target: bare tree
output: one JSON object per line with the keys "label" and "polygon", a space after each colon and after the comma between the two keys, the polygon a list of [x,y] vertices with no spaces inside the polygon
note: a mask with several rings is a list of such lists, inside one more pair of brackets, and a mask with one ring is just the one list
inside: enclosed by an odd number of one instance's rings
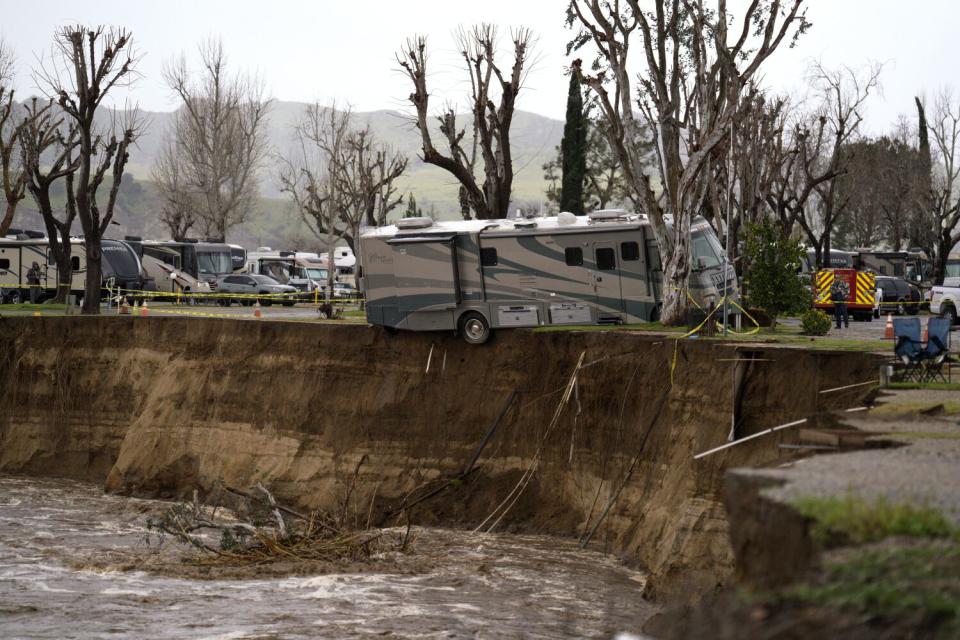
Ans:
{"label": "bare tree", "polygon": [[368,127],[348,132],[347,141],[348,152],[340,166],[338,178],[341,182],[341,190],[344,196],[343,219],[350,229],[344,236],[355,255],[361,226],[381,226],[386,224],[387,214],[402,203],[402,195],[398,197],[395,182],[406,169],[408,159],[385,144],[378,144]]}
{"label": "bare tree", "polygon": [[5,41],[0,38],[0,186],[2,186],[6,204],[3,216],[0,220],[0,238],[5,236],[12,224],[18,203],[25,197],[26,185],[26,177],[24,169],[19,163],[19,155],[16,151],[19,131],[22,126],[18,121],[16,111],[15,93],[12,87],[13,78],[14,56],[13,51]]}
{"label": "bare tree", "polygon": [[[173,137],[180,160],[178,181],[198,204],[197,215],[206,235],[225,239],[228,230],[248,219],[258,195],[257,172],[267,154],[266,124],[271,102],[265,96],[264,82],[252,75],[229,76],[226,56],[220,40],[209,40],[198,46],[202,70],[195,77],[184,56],[166,65],[163,72],[164,80],[182,103],[175,117]],[[164,193],[165,201],[184,200],[183,196],[173,193]]]}
{"label": "bare tree", "polygon": [[188,182],[187,172],[184,166],[184,153],[180,148],[175,136],[165,141],[150,172],[162,202],[159,216],[161,221],[168,229],[174,240],[183,241],[196,223],[196,217],[199,206],[197,193]]}
{"label": "bare tree", "polygon": [[349,230],[349,224],[344,221],[344,213],[348,204],[348,196],[343,190],[343,182],[340,176],[351,152],[349,142],[351,115],[350,109],[338,110],[334,104],[326,108],[315,102],[307,108],[295,130],[298,152],[296,157],[283,159],[279,178],[282,191],[291,195],[298,214],[306,225],[327,247],[327,269],[326,304],[330,305],[335,274],[334,256],[336,244]]}
{"label": "bare tree", "polygon": [[328,247],[328,294],[332,289],[335,245],[343,238],[356,253],[360,227],[385,225],[388,213],[403,202],[394,183],[407,167],[407,158],[378,142],[368,127],[353,129],[353,118],[350,109],[337,110],[335,105],[327,108],[315,103],[308,108],[296,130],[298,157],[283,159],[280,177],[281,189],[290,194],[301,218],[317,237],[325,240]]}
{"label": "bare tree", "polygon": [[[73,180],[75,172],[80,168],[80,161],[76,152],[79,144],[78,129],[75,124],[64,125],[65,118],[54,114],[54,104],[52,100],[41,105],[37,98],[32,98],[19,131],[21,163],[24,168],[27,187],[43,219],[49,241],[49,248],[57,264],[58,280],[56,302],[65,303],[72,287],[73,268],[72,261],[71,229],[77,213]],[[58,218],[53,209],[50,193],[51,186],[62,177],[68,181],[66,191],[67,199],[63,217]]]}
{"label": "bare tree", "polygon": [[[594,92],[608,124],[610,142],[621,161],[631,196],[649,216],[664,267],[661,320],[668,325],[685,321],[691,266],[690,229],[692,218],[707,197],[710,155],[728,134],[738,112],[740,92],[783,41],[794,39],[809,26],[800,10],[803,0],[792,0],[783,8],[779,0],[751,0],[739,24],[739,32],[729,33],[733,21],[724,0],[717,0],[716,8],[707,8],[703,0],[656,0],[642,6],[640,0],[571,0],[568,6],[568,24],[578,30],[568,48],[577,49],[591,43],[598,52],[589,75],[576,65],[585,82]],[[653,176],[641,151],[640,141],[652,134],[655,145],[657,174]],[[641,46],[639,72],[630,71],[630,49],[634,35],[639,37]],[[651,182],[657,177],[664,190],[659,198]],[[639,88],[635,95],[632,82],[635,77]],[[634,114],[635,105],[640,108],[640,119]]]}
{"label": "bare tree", "polygon": [[[505,73],[496,62],[498,43],[497,27],[483,23],[470,29],[460,29],[457,39],[459,52],[469,72],[471,89],[471,106],[474,152],[468,155],[464,148],[465,129],[458,127],[455,108],[449,105],[437,119],[448,149],[446,153],[439,151],[434,144],[429,125],[430,109],[427,82],[427,53],[425,37],[410,38],[396,58],[413,85],[413,93],[408,97],[416,111],[416,124],[421,136],[423,160],[450,172],[461,184],[460,197],[478,219],[504,218],[508,215],[514,173],[510,132],[517,96],[522,88],[534,41],[532,31],[525,28],[512,30],[510,36],[514,58],[509,72]],[[483,161],[483,181],[479,181],[474,171],[477,149]]]}
{"label": "bare tree", "polygon": [[797,127],[796,138],[801,160],[799,167],[803,173],[799,180],[805,190],[812,187],[816,193],[816,198],[807,199],[803,207],[795,206],[796,219],[815,251],[817,267],[828,266],[831,248],[831,235],[834,227],[849,201],[839,190],[836,178],[846,171],[844,147],[854,140],[859,133],[863,106],[872,91],[878,88],[881,66],[875,64],[860,72],[847,67],[832,71],[817,63],[812,66],[812,81],[818,105]]}
{"label": "bare tree", "polygon": [[932,178],[932,209],[935,238],[934,251],[934,280],[936,284],[942,284],[946,273],[947,260],[952,249],[960,240],[960,200],[956,188],[957,181],[960,176],[960,110],[960,102],[952,89],[943,87],[935,98],[928,126],[933,139],[936,163]]}
{"label": "bare tree", "polygon": [[[101,240],[113,217],[115,203],[131,147],[139,132],[139,115],[136,109],[128,110],[119,117],[114,113],[111,127],[105,131],[97,129],[96,116],[105,99],[115,88],[127,86],[137,77],[136,67],[138,60],[132,45],[131,32],[121,28],[89,27],[77,25],[60,28],[55,34],[53,54],[48,62],[43,62],[36,74],[37,84],[45,88],[57,102],[75,128],[78,141],[78,169],[68,181],[68,201],[74,204],[83,230],[86,255],[86,285],[82,311],[86,314],[98,314],[102,282],[102,263]],[[102,207],[98,199],[99,188],[108,180],[107,200]]]}

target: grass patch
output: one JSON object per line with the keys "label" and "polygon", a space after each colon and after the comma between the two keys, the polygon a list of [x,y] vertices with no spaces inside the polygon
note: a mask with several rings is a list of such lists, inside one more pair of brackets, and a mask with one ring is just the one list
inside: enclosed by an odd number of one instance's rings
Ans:
{"label": "grass patch", "polygon": [[960,431],[956,432],[950,432],[946,431],[940,432],[926,432],[905,431],[901,432],[895,432],[890,435],[898,438],[919,439],[942,440],[960,440]]}
{"label": "grass patch", "polygon": [[342,314],[343,317],[350,318],[366,318],[366,312],[362,310],[345,310]]}
{"label": "grass patch", "polygon": [[66,311],[66,304],[45,303],[41,304],[21,303],[19,304],[6,304],[0,305],[0,313],[7,311]]}
{"label": "grass patch", "polygon": [[845,545],[860,545],[881,540],[890,536],[905,536],[921,538],[939,538],[948,537],[956,533],[955,527],[940,511],[925,505],[916,505],[905,503],[894,503],[882,497],[871,501],[853,495],[842,497],[802,497],[793,501],[794,506],[803,515],[814,520],[811,532],[814,539],[826,548]]}
{"label": "grass patch", "polygon": [[645,323],[639,323],[615,325],[554,325],[537,327],[532,330],[533,332],[542,333],[569,331],[610,331],[623,330],[644,331],[667,332],[680,332],[684,333],[689,330],[684,327],[675,327],[665,326],[657,322],[649,322]]}
{"label": "grass patch", "polygon": [[935,637],[955,637],[960,630],[960,548],[956,543],[948,546],[930,543],[917,546],[859,550],[851,557],[828,564],[821,580],[791,588],[782,593],[783,598],[801,603],[854,611],[879,619],[890,620],[908,619],[935,628],[938,633]]}
{"label": "grass patch", "polygon": [[886,386],[891,389],[914,390],[920,389],[929,390],[960,391],[960,383],[928,382],[930,383],[904,382],[891,382]]}
{"label": "grass patch", "polygon": [[894,416],[930,412],[942,406],[942,410],[937,410],[935,415],[955,415],[960,414],[960,401],[949,401],[939,402],[927,400],[928,401],[902,402],[898,402],[878,405],[872,409],[872,414],[877,415]]}

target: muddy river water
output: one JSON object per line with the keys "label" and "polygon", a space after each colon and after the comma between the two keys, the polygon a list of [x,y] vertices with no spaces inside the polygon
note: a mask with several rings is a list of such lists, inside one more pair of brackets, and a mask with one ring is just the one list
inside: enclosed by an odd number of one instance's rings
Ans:
{"label": "muddy river water", "polygon": [[573,541],[538,536],[488,535],[436,530],[419,530],[414,553],[431,559],[416,571],[387,571],[267,577],[198,579],[130,568],[131,563],[112,563],[104,558],[143,557],[152,553],[144,541],[145,513],[159,506],[156,502],[106,495],[95,485],[67,481],[0,476],[0,638],[205,638],[209,639],[274,638],[611,638],[636,634],[655,609],[641,598],[642,577],[609,556],[579,550]]}

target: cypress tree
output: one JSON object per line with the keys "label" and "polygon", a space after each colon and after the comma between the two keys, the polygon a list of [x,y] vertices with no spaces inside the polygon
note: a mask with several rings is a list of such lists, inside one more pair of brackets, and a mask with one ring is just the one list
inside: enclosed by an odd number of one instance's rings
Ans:
{"label": "cypress tree", "polygon": [[562,172],[560,203],[560,210],[578,214],[584,214],[584,185],[586,174],[586,155],[587,121],[584,111],[582,93],[578,74],[574,68],[571,73],[566,112],[566,118],[563,137],[561,142]]}

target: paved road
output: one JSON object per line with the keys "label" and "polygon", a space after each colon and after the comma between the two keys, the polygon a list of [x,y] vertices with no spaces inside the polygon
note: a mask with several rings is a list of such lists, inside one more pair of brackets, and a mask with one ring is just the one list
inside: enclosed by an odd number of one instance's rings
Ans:
{"label": "paved road", "polygon": [[[868,322],[851,321],[849,326],[837,330],[832,322],[828,337],[857,340],[883,340],[886,324],[886,315],[878,319]],[[783,324],[790,326],[799,326],[799,320],[795,318],[789,318],[779,321]],[[921,323],[925,326],[927,320],[930,316],[926,311],[916,316],[921,319]],[[960,329],[960,325],[953,329],[955,333]],[[958,336],[954,334],[954,342],[958,341]],[[892,316],[896,318],[900,316]]]}

